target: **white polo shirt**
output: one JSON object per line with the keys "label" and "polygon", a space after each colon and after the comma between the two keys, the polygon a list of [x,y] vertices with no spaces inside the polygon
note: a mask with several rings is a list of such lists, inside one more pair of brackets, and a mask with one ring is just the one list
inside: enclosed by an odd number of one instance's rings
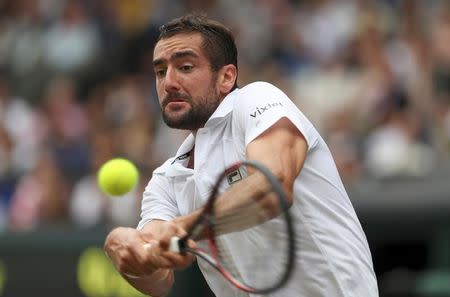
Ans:
{"label": "white polo shirt", "polygon": [[[191,133],[179,148],[176,156],[168,160],[160,167],[156,169],[144,193],[141,218],[138,228],[142,228],[151,219],[171,220],[178,216],[188,214],[204,204],[217,175],[231,164],[246,158],[246,146],[263,132],[283,117],[288,118],[304,136],[308,145],[307,157],[302,170],[294,184],[294,200],[291,211],[295,218],[298,247],[302,257],[297,257],[296,269],[292,277],[285,287],[272,295],[279,297],[378,297],[377,284],[367,240],[340,178],[328,147],[311,123],[285,94],[273,85],[263,82],[255,82],[232,92],[225,98],[203,128],[199,129],[195,140]],[[198,264],[209,285],[218,297],[242,296],[253,296],[234,289],[211,267],[199,259]],[[227,243],[229,251],[240,251],[243,240],[235,240],[234,234],[230,234]],[[188,153],[193,147],[195,142],[195,169],[186,168]],[[244,231],[240,236],[247,236]]]}

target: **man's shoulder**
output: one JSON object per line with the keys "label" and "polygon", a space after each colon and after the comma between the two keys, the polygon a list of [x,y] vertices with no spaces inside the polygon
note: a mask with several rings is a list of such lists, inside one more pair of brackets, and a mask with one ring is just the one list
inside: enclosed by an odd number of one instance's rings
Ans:
{"label": "man's shoulder", "polygon": [[250,109],[252,110],[260,105],[271,104],[281,101],[287,100],[287,97],[283,91],[276,86],[268,82],[262,81],[257,81],[248,84],[238,90],[237,99],[234,103],[234,111],[239,110],[240,111]]}
{"label": "man's shoulder", "polygon": [[261,92],[274,91],[279,92],[280,90],[279,88],[272,84],[268,82],[262,81],[256,81],[251,83],[250,83],[242,87],[239,91],[240,94],[243,95],[247,93]]}

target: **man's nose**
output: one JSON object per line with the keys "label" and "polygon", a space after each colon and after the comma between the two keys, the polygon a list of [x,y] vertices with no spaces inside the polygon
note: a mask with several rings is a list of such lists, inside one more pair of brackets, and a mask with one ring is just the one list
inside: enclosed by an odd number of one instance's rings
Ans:
{"label": "man's nose", "polygon": [[166,91],[174,91],[174,90],[178,91],[180,88],[179,78],[177,74],[176,69],[172,68],[168,68],[166,72],[165,78],[164,81],[165,84],[164,85]]}

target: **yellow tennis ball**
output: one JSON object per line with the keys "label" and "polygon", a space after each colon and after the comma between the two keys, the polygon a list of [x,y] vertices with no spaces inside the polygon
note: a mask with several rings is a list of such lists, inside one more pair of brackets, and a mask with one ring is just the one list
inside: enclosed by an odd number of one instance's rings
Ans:
{"label": "yellow tennis ball", "polygon": [[121,196],[131,191],[138,181],[139,177],[139,173],[136,167],[133,163],[126,159],[120,158],[116,158],[108,161],[102,165],[98,172],[97,177],[98,184],[100,188],[106,195],[111,196]]}

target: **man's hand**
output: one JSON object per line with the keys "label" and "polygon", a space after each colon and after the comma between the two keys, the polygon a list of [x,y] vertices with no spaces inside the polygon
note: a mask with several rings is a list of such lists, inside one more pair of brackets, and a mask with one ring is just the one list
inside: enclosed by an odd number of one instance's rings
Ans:
{"label": "man's hand", "polygon": [[149,252],[152,246],[158,246],[159,244],[155,238],[149,234],[144,236],[140,231],[130,228],[122,228],[122,227],[113,230],[107,237],[104,245],[104,249],[106,253],[111,260],[116,269],[122,274],[128,276],[143,276],[152,274],[158,268],[157,263],[153,263],[152,258],[155,258]]}
{"label": "man's hand", "polygon": [[123,275],[129,278],[139,278],[149,276],[160,269],[183,269],[190,265],[194,259],[193,255],[173,253],[168,250],[168,242],[172,236],[182,236],[186,233],[183,229],[172,222],[152,221],[141,231],[131,228],[118,228],[113,230],[107,237],[105,242],[104,249],[118,271]]}

